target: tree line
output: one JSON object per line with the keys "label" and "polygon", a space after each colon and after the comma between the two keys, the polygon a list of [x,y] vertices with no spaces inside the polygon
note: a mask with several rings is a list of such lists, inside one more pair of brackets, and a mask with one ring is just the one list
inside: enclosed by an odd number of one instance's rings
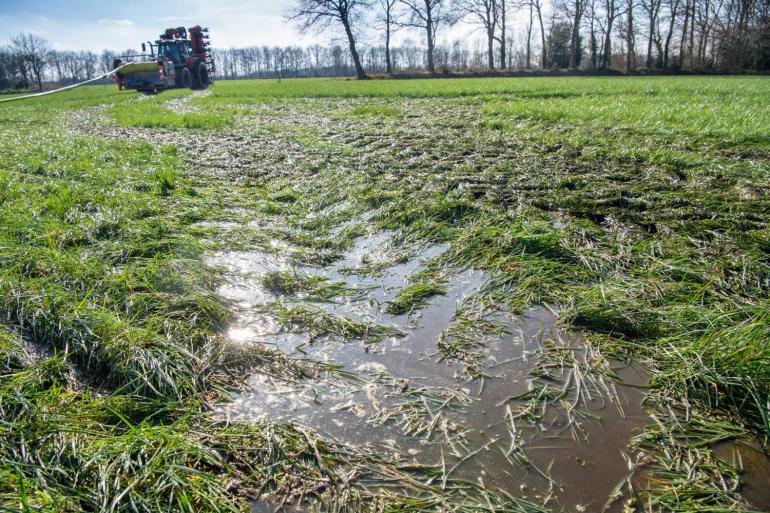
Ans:
{"label": "tree line", "polygon": [[[303,31],[331,32],[337,42],[327,45],[214,49],[219,78],[302,77],[385,74],[422,71],[437,73],[500,70],[533,70],[564,69],[604,72],[612,70],[627,72],[770,72],[770,0],[297,0],[287,17]],[[45,39],[32,34],[19,34],[0,50],[0,88],[43,87],[43,82],[72,83],[90,79],[110,70],[114,56],[137,54],[132,49],[123,52],[55,51]],[[462,21],[479,29],[477,39],[451,40],[451,27]]]}
{"label": "tree line", "polygon": [[361,56],[357,35],[374,27],[378,31],[384,72],[394,72],[394,49],[391,44],[394,32],[405,29],[422,36],[423,68],[430,73],[464,68],[468,63],[461,44],[443,45],[436,44],[452,25],[462,21],[476,26],[484,36],[486,52],[485,69],[533,69],[564,68],[573,70],[604,71],[615,69],[629,72],[770,71],[770,0],[297,0],[288,18],[296,22],[303,31],[331,29],[346,38],[355,73],[360,78],[367,78],[366,62]]}
{"label": "tree line", "polygon": [[137,55],[138,51],[130,49],[120,52],[105,50],[97,54],[92,51],[57,51],[52,49],[50,43],[42,37],[32,34],[19,34],[11,39],[10,43],[5,47],[0,47],[0,89],[23,89],[34,87],[42,90],[44,82],[50,82],[62,85],[72,84],[91,79],[108,72],[112,69],[113,59],[118,55]]}
{"label": "tree line", "polygon": [[[339,44],[320,45],[316,44],[306,47],[291,47],[263,46],[242,48],[214,49],[213,53],[217,64],[217,76],[222,79],[261,78],[281,78],[343,76],[355,75],[356,71],[352,57],[348,49]],[[389,50],[383,45],[369,45],[361,49],[359,56],[364,71],[369,74],[420,72],[427,68],[427,54],[423,45],[411,38],[406,38],[397,45],[390,45]],[[477,70],[486,70],[488,66],[486,47],[482,39],[474,39],[468,42],[457,40],[437,45],[434,50],[434,66],[441,72],[451,71],[466,72]],[[524,65],[513,59],[511,69],[519,69]]]}

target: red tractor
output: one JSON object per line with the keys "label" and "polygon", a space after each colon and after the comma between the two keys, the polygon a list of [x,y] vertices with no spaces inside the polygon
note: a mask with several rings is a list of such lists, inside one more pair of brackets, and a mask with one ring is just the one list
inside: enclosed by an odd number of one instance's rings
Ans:
{"label": "red tractor", "polygon": [[150,54],[146,54],[147,46],[142,42],[143,55],[117,58],[113,61],[114,78],[120,89],[127,88],[147,93],[153,93],[172,88],[206,89],[212,82],[212,77],[215,72],[215,64],[211,56],[208,30],[196,25],[188,29],[181,27],[167,29],[154,44],[149,42]]}

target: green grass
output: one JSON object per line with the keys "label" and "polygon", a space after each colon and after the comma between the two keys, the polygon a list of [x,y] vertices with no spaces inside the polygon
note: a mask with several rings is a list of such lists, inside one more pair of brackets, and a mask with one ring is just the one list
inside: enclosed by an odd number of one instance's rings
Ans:
{"label": "green grass", "polygon": [[109,115],[121,125],[132,127],[159,128],[186,129],[211,129],[220,128],[231,124],[236,114],[232,109],[217,109],[211,112],[201,113],[177,113],[148,100],[143,102],[119,105],[109,109]]}
{"label": "green grass", "polygon": [[261,310],[274,316],[280,324],[282,331],[301,334],[306,333],[311,341],[330,337],[334,337],[344,340],[361,340],[365,343],[375,343],[386,337],[400,337],[405,335],[400,329],[368,322],[357,321],[327,313],[318,308],[302,305],[295,305],[287,306],[277,301],[263,306]]}
{"label": "green grass", "polygon": [[[202,264],[207,249],[259,249],[322,268],[338,260],[369,231],[390,230],[391,263],[415,248],[439,242],[448,248],[434,261],[444,269],[476,268],[490,276],[483,305],[521,311],[538,302],[556,306],[564,325],[580,331],[597,350],[634,357],[651,371],[650,401],[658,411],[677,413],[651,425],[632,442],[638,473],[655,472],[656,482],[631,481],[640,501],[628,506],[662,511],[723,511],[749,508],[732,488],[740,473],[709,451],[714,440],[752,438],[766,449],[770,428],[770,199],[770,84],[766,77],[557,78],[344,81],[326,79],[222,82],[187,103],[192,112],[174,113],[168,101],[185,100],[186,91],[149,98],[101,86],[0,106],[0,313],[6,325],[0,332],[0,497],[3,507],[24,511],[138,510],[225,511],[244,507],[247,493],[275,492],[279,499],[308,494],[334,506],[387,511],[451,511],[538,511],[532,504],[507,500],[481,487],[409,487],[443,475],[436,467],[406,470],[288,425],[215,423],[206,412],[256,368],[296,379],[313,378],[315,370],[258,347],[234,348],[221,336],[237,308],[216,294],[221,272]],[[274,272],[261,277],[264,287],[291,302],[275,302],[265,310],[291,332],[372,342],[398,334],[393,328],[360,322],[299,302],[359,298],[344,284],[299,273]],[[244,166],[231,168],[216,159],[209,170],[187,164],[190,156],[173,145],[63,133],[60,127],[76,110],[104,107],[97,122],[130,126],[152,137],[165,130],[178,136],[211,137],[211,146],[246,158]],[[441,358],[458,363],[467,379],[481,378],[486,337],[500,330],[477,312],[461,310],[437,344]],[[418,274],[385,308],[394,313],[410,312],[444,291],[444,283]],[[366,484],[394,476],[407,488],[390,494]],[[397,418],[418,427],[423,416],[406,405]],[[236,227],[202,227],[201,222],[235,222]],[[363,258],[360,268],[383,269]]]}
{"label": "green grass", "polygon": [[270,271],[261,277],[261,285],[268,291],[276,295],[280,295],[308,301],[328,302],[340,299],[355,299],[364,297],[365,289],[356,289],[350,288],[343,282],[333,282],[323,276],[308,275],[295,271]]}
{"label": "green grass", "polygon": [[400,290],[392,300],[387,303],[386,312],[396,315],[407,314],[426,305],[429,299],[437,295],[445,294],[446,290],[442,285],[434,283],[422,281],[418,281],[407,286]]}
{"label": "green grass", "polygon": [[213,95],[195,100],[200,103],[225,101],[231,103],[263,102],[274,98],[289,97],[354,97],[397,98],[448,97],[452,98],[494,95],[516,95],[522,97],[549,99],[588,96],[614,96],[625,93],[648,95],[660,95],[675,100],[695,94],[717,97],[725,91],[735,95],[735,88],[761,94],[766,79],[762,77],[735,78],[727,77],[710,78],[705,84],[702,77],[680,77],[672,79],[667,77],[601,77],[597,78],[581,77],[565,78],[512,78],[413,80],[387,80],[357,81],[327,78],[277,81],[271,80],[220,82],[213,89]]}

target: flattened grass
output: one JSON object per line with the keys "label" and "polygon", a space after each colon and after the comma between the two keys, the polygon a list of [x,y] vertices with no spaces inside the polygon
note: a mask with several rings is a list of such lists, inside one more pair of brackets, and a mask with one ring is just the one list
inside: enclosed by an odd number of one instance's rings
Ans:
{"label": "flattened grass", "polygon": [[402,331],[396,328],[369,322],[356,321],[346,317],[330,314],[320,309],[304,305],[286,305],[277,301],[261,306],[262,311],[275,317],[280,324],[282,330],[289,332],[308,335],[311,341],[326,337],[335,337],[345,340],[361,340],[367,343],[375,343],[386,337],[400,337],[405,335]]}
{"label": "flattened grass", "polygon": [[435,296],[446,293],[446,289],[441,285],[434,283],[422,281],[418,281],[407,286],[400,290],[393,299],[387,303],[386,310],[389,314],[400,315],[407,314],[426,305],[429,299]]}
{"label": "flattened grass", "polygon": [[329,302],[339,298],[356,299],[364,297],[365,289],[352,289],[343,282],[333,282],[323,276],[307,275],[297,271],[271,271],[264,274],[260,280],[263,287],[268,291],[276,295],[293,297],[309,301]]}

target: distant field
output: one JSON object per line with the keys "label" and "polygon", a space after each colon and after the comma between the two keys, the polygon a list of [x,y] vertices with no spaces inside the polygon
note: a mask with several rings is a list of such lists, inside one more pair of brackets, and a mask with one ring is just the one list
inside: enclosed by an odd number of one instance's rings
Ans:
{"label": "distant field", "polygon": [[27,511],[243,511],[249,501],[274,507],[299,502],[323,511],[444,512],[651,511],[766,511],[770,412],[770,79],[764,77],[694,77],[512,78],[354,81],[319,79],[217,82],[208,92],[171,91],[150,97],[101,85],[0,106],[0,374],[0,509]]}

